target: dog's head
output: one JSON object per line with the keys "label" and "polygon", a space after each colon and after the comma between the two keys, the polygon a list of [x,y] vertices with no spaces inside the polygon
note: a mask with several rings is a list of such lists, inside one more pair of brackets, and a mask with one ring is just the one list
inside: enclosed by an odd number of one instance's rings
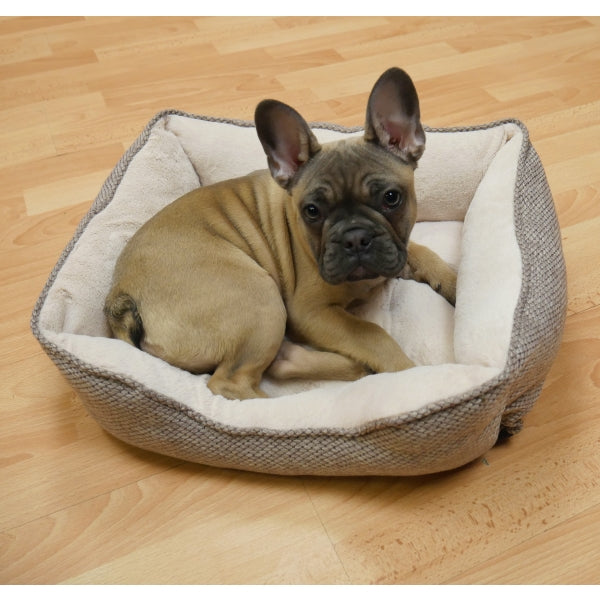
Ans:
{"label": "dog's head", "polygon": [[414,188],[414,170],[425,147],[425,135],[421,124],[418,98],[413,82],[404,71],[394,68],[385,72],[374,85],[367,106],[364,136],[320,145],[304,119],[292,108],[278,101],[266,100],[258,105],[255,116],[257,132],[266,154],[272,176],[291,196],[297,221],[324,280],[332,284],[371,278],[397,276],[405,265],[408,239],[416,218],[416,200]]}

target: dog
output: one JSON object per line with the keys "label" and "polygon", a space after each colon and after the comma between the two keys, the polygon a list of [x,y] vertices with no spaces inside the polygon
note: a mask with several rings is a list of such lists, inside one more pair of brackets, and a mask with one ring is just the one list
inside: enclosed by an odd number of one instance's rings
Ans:
{"label": "dog", "polygon": [[430,249],[409,241],[417,210],[413,173],[425,148],[425,134],[420,121],[419,101],[413,81],[402,69],[392,68],[383,73],[372,89],[367,105],[364,135],[321,145],[302,116],[289,106],[275,100],[263,100],[255,110],[256,131],[267,158],[268,169],[194,190],[162,209],[136,232],[119,256],[104,311],[114,336],[191,373],[211,373],[207,386],[214,393],[233,400],[266,396],[259,384],[265,373],[277,379],[298,378],[352,380],[374,373],[399,371],[415,366],[394,339],[379,326],[354,316],[348,309],[369,298],[389,278],[406,277],[429,285],[454,305],[457,274]]}

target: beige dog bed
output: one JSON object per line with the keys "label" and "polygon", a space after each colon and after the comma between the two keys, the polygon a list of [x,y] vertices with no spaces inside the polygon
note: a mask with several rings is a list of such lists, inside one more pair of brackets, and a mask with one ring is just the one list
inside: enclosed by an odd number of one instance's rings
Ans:
{"label": "beige dog bed", "polygon": [[[501,433],[515,434],[540,392],[543,380],[557,351],[566,309],[565,269],[555,211],[542,166],[521,122],[507,121],[474,128],[427,131],[427,148],[416,172],[419,219],[411,238],[432,248],[458,270],[456,310],[424,284],[394,279],[361,314],[386,328],[418,366],[403,372],[372,375],[354,382],[263,383],[271,397],[234,402],[212,394],[206,385],[208,376],[194,376],[111,337],[102,310],[117,256],[130,236],[159,209],[191,189],[267,166],[264,155],[252,124],[211,119],[170,111],[157,115],[117,165],[50,276],[33,312],[32,329],[40,344],[78,392],[87,409],[107,431],[130,444],[172,456],[209,465],[284,474],[361,475],[367,474],[412,475],[452,469],[471,461],[493,446]],[[313,128],[321,142],[361,133],[326,124]]]}

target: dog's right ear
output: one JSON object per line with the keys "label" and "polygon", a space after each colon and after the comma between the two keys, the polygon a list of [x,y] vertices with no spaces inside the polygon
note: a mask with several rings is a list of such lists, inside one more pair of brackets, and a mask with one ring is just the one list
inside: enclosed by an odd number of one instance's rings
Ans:
{"label": "dog's right ear", "polygon": [[257,107],[255,113],[255,122],[258,136],[268,159],[269,168],[274,179],[285,189],[291,189],[294,178],[300,167],[319,151],[321,147],[308,125],[299,113],[289,106],[276,100],[263,100]]}

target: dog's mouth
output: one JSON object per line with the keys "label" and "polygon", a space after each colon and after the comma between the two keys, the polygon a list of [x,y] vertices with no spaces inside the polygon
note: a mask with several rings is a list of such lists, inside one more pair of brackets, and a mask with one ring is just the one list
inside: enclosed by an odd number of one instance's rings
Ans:
{"label": "dog's mouth", "polygon": [[334,285],[346,282],[354,282],[382,277],[389,278],[399,276],[406,262],[406,254],[400,249],[386,244],[384,250],[377,252],[369,252],[350,256],[346,253],[328,253],[327,260],[321,260],[319,265],[321,275],[326,282]]}
{"label": "dog's mouth", "polygon": [[360,265],[357,267],[347,275],[346,280],[351,282],[354,281],[358,281],[368,279],[373,279],[377,278],[381,276],[380,274],[362,265]]}

